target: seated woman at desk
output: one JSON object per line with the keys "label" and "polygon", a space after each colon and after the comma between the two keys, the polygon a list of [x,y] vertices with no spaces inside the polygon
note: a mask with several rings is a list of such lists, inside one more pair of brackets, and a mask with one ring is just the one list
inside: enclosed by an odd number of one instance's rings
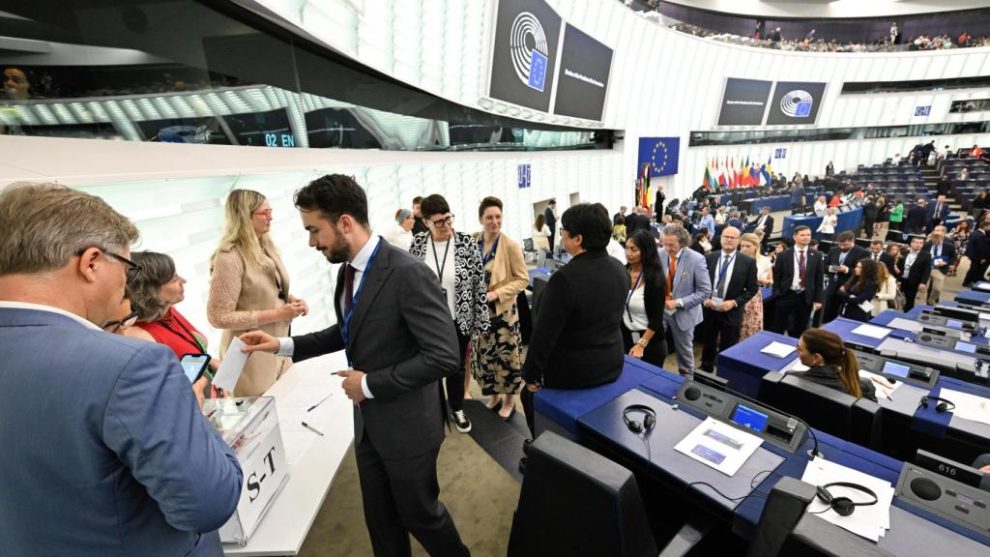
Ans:
{"label": "seated woman at desk", "polygon": [[852,351],[845,348],[840,337],[832,332],[817,328],[805,330],[799,339],[797,350],[801,363],[809,368],[806,372],[795,374],[802,378],[846,393],[857,398],[866,398],[876,402],[875,386],[868,380],[860,379],[857,359]]}

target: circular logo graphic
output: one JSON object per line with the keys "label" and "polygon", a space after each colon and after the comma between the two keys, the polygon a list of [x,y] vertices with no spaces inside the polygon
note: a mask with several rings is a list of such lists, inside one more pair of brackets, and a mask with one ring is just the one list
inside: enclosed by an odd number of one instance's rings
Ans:
{"label": "circular logo graphic", "polygon": [[803,90],[793,90],[784,95],[780,102],[780,108],[783,113],[789,117],[798,118],[806,117],[810,115],[813,102],[813,98],[811,94]]}
{"label": "circular logo graphic", "polygon": [[[511,28],[509,43],[512,63],[519,79],[529,86],[533,86],[531,75],[534,53],[538,53],[537,58],[543,62],[540,71],[545,73],[545,62],[548,57],[548,48],[545,33],[538,19],[531,12],[521,12],[514,20]],[[528,37],[532,46],[527,44]]]}

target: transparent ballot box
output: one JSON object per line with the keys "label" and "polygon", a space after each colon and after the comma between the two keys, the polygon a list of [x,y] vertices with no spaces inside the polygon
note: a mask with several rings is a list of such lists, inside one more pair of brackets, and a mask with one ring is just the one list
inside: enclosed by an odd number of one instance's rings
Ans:
{"label": "transparent ballot box", "polygon": [[204,414],[231,448],[241,464],[244,481],[236,512],[219,531],[222,543],[246,544],[288,479],[288,466],[273,397],[210,399],[204,403]]}

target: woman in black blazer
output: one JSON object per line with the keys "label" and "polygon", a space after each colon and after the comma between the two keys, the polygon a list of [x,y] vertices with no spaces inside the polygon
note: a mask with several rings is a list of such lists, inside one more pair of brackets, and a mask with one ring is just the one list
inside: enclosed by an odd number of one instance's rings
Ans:
{"label": "woman in black blazer", "polygon": [[854,276],[847,285],[840,286],[836,295],[843,304],[841,315],[847,318],[863,322],[869,321],[872,317],[872,301],[879,289],[877,277],[877,266],[880,264],[867,257],[858,261],[854,270]]}
{"label": "woman in black blazer", "polygon": [[866,398],[875,402],[877,400],[875,388],[870,380],[860,378],[858,364],[855,354],[844,346],[842,339],[836,333],[818,328],[807,329],[801,336],[797,346],[797,351],[801,364],[808,367],[808,371],[795,373],[794,375],[846,393],[856,398]]}
{"label": "woman in black blazer", "polygon": [[666,285],[655,241],[647,231],[637,230],[625,242],[627,264],[626,268],[629,273],[629,287],[623,312],[622,329],[624,348],[627,354],[661,368],[667,355],[667,350],[663,326],[663,311],[666,294]]}

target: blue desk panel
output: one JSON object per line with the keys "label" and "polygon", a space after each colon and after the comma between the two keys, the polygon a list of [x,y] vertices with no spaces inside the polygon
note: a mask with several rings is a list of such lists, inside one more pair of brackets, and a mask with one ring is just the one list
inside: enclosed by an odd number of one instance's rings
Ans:
{"label": "blue desk panel", "polygon": [[822,326],[822,328],[835,333],[839,335],[843,341],[856,343],[874,348],[883,343],[888,337],[899,338],[904,338],[912,333],[891,329],[889,335],[882,339],[878,339],[853,333],[852,331],[865,323],[845,318],[840,317]]}
{"label": "blue desk panel", "polygon": [[[899,318],[917,322],[919,317],[924,311],[932,309],[932,306],[915,306],[911,311],[906,313],[895,310],[886,310],[870,320],[870,324],[891,328],[890,323],[895,319]],[[918,338],[915,333],[894,329],[891,334],[897,338],[902,338],[914,341]],[[990,345],[990,339],[983,336],[972,336],[969,342],[980,346],[986,346]]]}
{"label": "blue desk panel", "polygon": [[[814,234],[821,222],[823,217],[815,215],[801,216],[790,215],[784,217],[783,225],[781,237],[789,240],[793,235],[793,227],[800,225],[809,226]],[[854,230],[858,228],[862,222],[863,212],[862,208],[857,208],[847,212],[837,214],[837,223],[835,231],[840,232],[848,230]]]}
{"label": "blue desk panel", "polygon": [[797,340],[783,335],[767,331],[761,331],[718,354],[717,362],[717,375],[729,381],[729,388],[753,398],[757,398],[762,378],[768,371],[777,371],[789,365],[797,356],[796,351],[784,358],[780,358],[762,353],[761,350],[774,341],[793,346],[797,346]]}
{"label": "blue desk panel", "polygon": [[955,296],[955,300],[959,302],[978,305],[981,304],[990,304],[990,292],[985,292],[973,290],[965,290],[960,292]]}

